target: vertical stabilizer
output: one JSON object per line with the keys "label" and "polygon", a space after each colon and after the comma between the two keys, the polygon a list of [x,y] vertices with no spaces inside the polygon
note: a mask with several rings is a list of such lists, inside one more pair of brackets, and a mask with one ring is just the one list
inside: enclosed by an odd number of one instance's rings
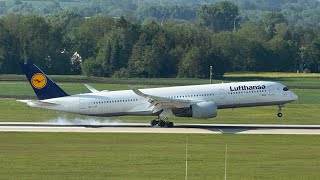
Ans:
{"label": "vertical stabilizer", "polygon": [[43,72],[35,65],[33,64],[24,63],[20,63],[22,70],[26,76],[30,84],[38,98],[40,100],[55,98],[59,97],[70,96],[65,92],[55,83]]}

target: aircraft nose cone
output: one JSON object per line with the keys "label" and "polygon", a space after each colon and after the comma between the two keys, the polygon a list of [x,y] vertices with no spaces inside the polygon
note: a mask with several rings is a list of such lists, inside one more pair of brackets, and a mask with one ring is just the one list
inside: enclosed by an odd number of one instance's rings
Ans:
{"label": "aircraft nose cone", "polygon": [[292,93],[291,96],[292,100],[298,100],[298,96],[294,93]]}

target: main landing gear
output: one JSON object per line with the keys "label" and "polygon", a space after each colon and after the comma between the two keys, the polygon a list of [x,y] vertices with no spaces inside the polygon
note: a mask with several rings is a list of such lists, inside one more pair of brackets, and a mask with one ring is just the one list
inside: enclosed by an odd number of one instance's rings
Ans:
{"label": "main landing gear", "polygon": [[278,105],[278,113],[277,115],[280,119],[282,116],[282,109],[283,105]]}
{"label": "main landing gear", "polygon": [[168,118],[166,116],[163,120],[161,119],[160,118],[158,115],[157,119],[153,120],[150,122],[151,126],[153,126],[153,127],[157,125],[161,127],[172,127],[174,126],[173,122],[169,121],[168,122]]}

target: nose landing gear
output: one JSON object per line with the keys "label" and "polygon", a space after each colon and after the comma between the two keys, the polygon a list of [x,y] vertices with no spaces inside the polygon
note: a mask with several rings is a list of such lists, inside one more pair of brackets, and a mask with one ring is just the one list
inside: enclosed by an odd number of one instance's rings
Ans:
{"label": "nose landing gear", "polygon": [[277,116],[280,118],[281,118],[283,114],[282,113],[282,109],[283,105],[278,105],[278,112]]}
{"label": "nose landing gear", "polygon": [[169,121],[167,117],[163,118],[165,119],[160,119],[159,115],[158,117],[150,122],[151,126],[153,127],[157,125],[161,127],[172,127],[174,126],[173,122]]}

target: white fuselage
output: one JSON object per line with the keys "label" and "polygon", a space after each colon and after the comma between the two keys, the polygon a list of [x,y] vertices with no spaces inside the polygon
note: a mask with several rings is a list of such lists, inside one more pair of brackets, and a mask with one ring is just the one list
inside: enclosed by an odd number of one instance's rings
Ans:
{"label": "white fuselage", "polygon": [[[216,103],[218,109],[227,108],[247,107],[273,105],[282,105],[293,101],[297,99],[297,96],[290,90],[284,90],[285,86],[279,83],[263,81],[254,81],[250,82],[227,83],[217,84],[168,87],[144,89],[140,89],[143,93],[155,96],[176,99],[181,99],[195,101],[212,101]],[[37,107],[85,115],[98,116],[111,116],[134,115],[157,115],[153,112],[147,99],[136,94],[131,90],[122,90],[120,91],[103,91],[94,93],[80,94],[64,97],[42,100],[44,102],[58,104],[53,106],[43,106],[29,102],[28,105],[33,107]]]}

